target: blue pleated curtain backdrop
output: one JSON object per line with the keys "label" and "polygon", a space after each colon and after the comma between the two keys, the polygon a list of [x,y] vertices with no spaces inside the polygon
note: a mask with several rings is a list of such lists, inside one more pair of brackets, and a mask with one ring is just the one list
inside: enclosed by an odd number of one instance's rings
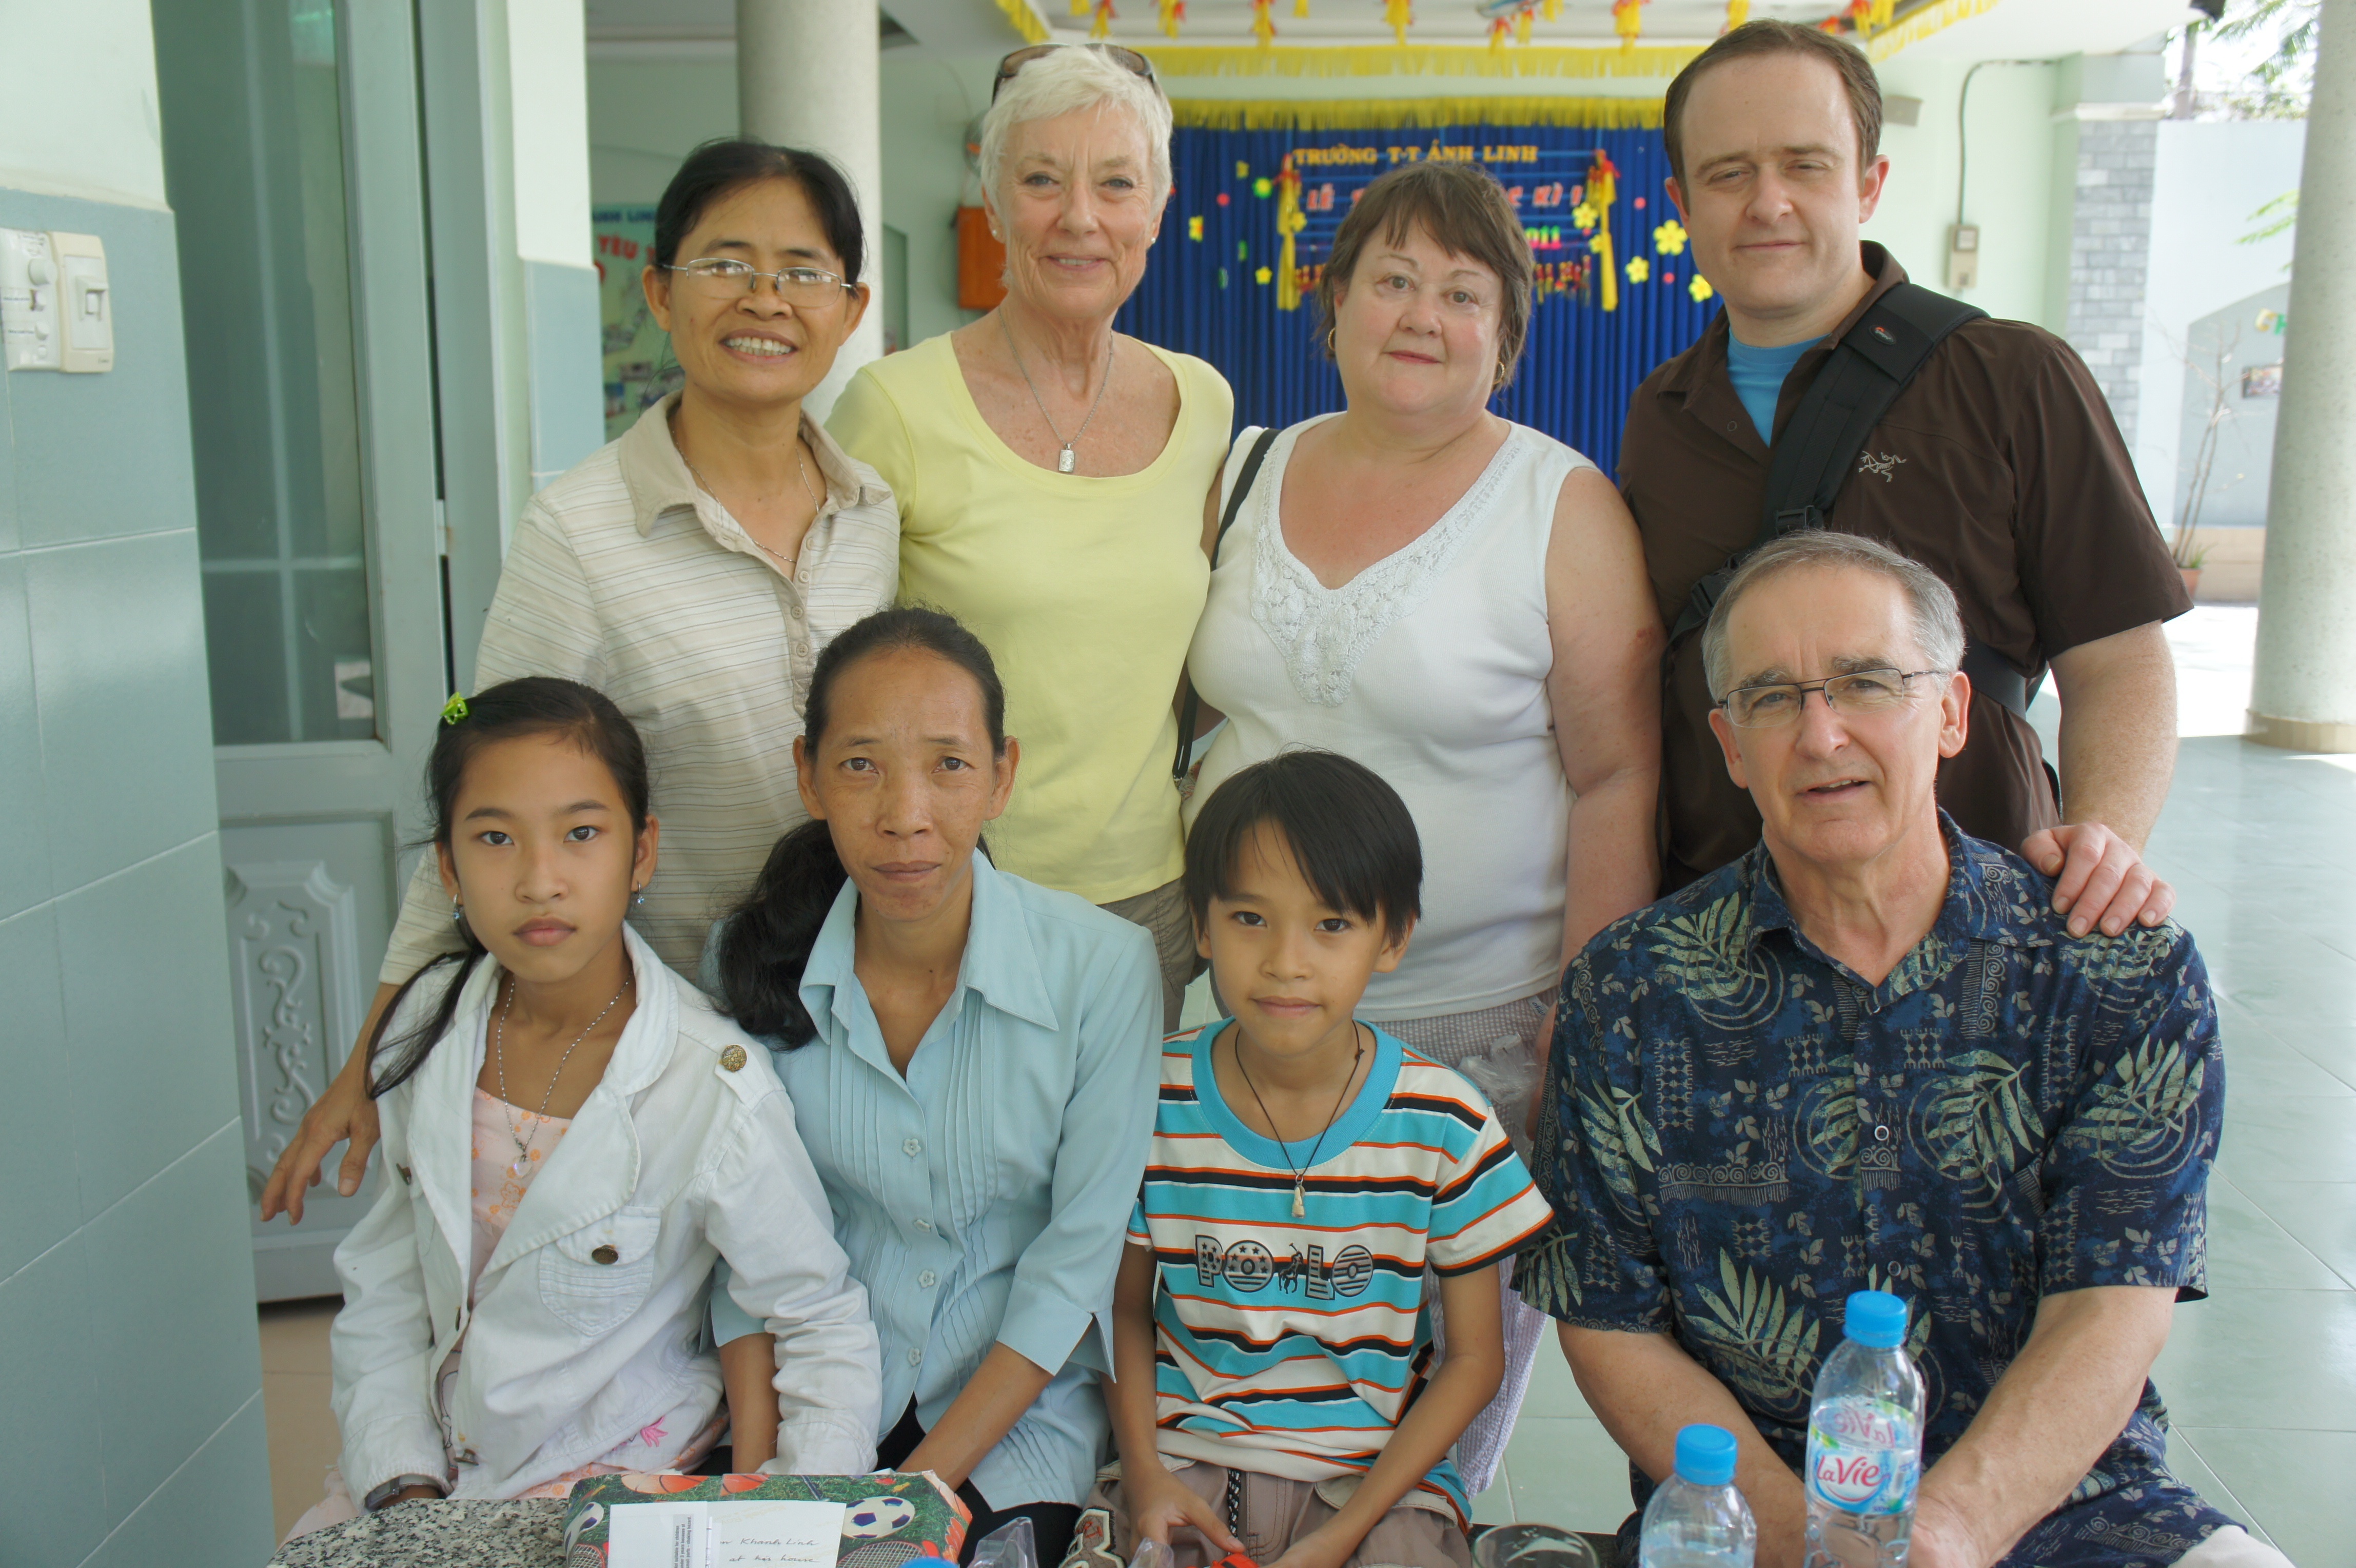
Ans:
{"label": "blue pleated curtain backdrop", "polygon": [[[1174,194],[1144,278],[1118,319],[1121,331],[1210,361],[1234,386],[1238,424],[1284,425],[1342,406],[1340,381],[1324,356],[1312,291],[1307,286],[1355,193],[1399,161],[1444,157],[1482,163],[1515,195],[1541,277],[1526,345],[1514,381],[1492,404],[1498,413],[1555,435],[1613,473],[1630,396],[1652,369],[1697,340],[1719,304],[1697,279],[1662,183],[1669,169],[1659,130],[1557,124],[1405,124],[1372,129],[1219,129],[1181,124],[1173,138]],[[1305,281],[1298,308],[1280,309],[1281,170],[1292,154],[1304,228],[1295,241],[1297,275]],[[1588,202],[1599,151],[1617,171],[1612,201],[1600,213]],[[1601,275],[1606,258],[1590,244],[1596,232],[1609,233],[1617,306],[1607,310]]]}

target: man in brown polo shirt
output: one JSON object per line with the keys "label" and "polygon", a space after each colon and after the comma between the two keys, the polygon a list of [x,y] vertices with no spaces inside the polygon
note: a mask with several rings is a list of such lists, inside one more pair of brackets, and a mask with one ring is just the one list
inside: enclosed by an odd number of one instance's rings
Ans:
{"label": "man in brown polo shirt", "polygon": [[[2158,923],[2174,900],[2138,854],[2165,799],[2175,753],[2175,678],[2161,624],[2190,606],[2098,387],[2070,348],[2036,326],[1980,318],[1949,335],[1874,429],[1826,520],[1828,528],[1877,538],[1932,567],[1956,591],[1968,635],[2030,681],[2051,670],[2062,705],[2057,798],[2029,725],[1986,691],[1973,693],[1968,745],[1939,770],[1939,800],[1967,832],[2013,848],[2058,880],[2053,899],[2076,930]],[[1725,302],[1700,343],[1655,370],[1633,397],[1619,478],[1639,527],[1664,625],[1674,625],[1693,585],[1753,542],[1769,469],[1771,442],[1846,330],[1905,274],[1885,250],[1858,240],[1890,169],[1878,149],[1881,100],[1870,66],[1854,48],[1813,29],[1762,21],[1729,33],[1686,68],[1666,94],[1669,192],[1690,235],[1697,266]],[[1663,770],[1669,889],[1729,863],[1759,841],[1759,817],[1712,736],[1697,634],[1666,655]]]}

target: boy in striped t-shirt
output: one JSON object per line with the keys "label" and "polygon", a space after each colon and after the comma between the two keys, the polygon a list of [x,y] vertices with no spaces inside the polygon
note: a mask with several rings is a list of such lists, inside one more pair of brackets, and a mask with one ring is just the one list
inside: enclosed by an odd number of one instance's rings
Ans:
{"label": "boy in striped t-shirt", "polygon": [[[1398,965],[1418,915],[1421,859],[1412,819],[1396,792],[1363,766],[1326,752],[1290,751],[1236,774],[1204,806],[1186,847],[1185,888],[1219,993],[1236,1016],[1165,1042],[1157,1122],[1114,1299],[1116,1382],[1108,1390],[1122,1466],[1090,1502],[1109,1511],[1109,1543],[1125,1562],[1142,1535],[1173,1545],[1182,1568],[1237,1551],[1281,1568],[1376,1564],[1467,1568],[1466,1498],[1448,1453],[1498,1388],[1503,1367],[1497,1262],[1552,1219],[1486,1102],[1466,1080],[1353,1015],[1371,974]],[[1450,1344],[1436,1368],[1424,1293],[1426,1265],[1436,1271]],[[1103,1521],[1079,1540],[1105,1545]]]}

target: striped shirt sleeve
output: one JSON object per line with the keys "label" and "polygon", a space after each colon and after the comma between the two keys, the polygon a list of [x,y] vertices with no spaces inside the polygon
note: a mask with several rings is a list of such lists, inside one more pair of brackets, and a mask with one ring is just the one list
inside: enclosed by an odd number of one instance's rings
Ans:
{"label": "striped shirt sleeve", "polygon": [[1467,1084],[1464,1109],[1480,1114],[1480,1131],[1442,1166],[1430,1211],[1428,1256],[1436,1273],[1444,1275],[1466,1273],[1492,1264],[1545,1228],[1554,1218],[1493,1112]]}

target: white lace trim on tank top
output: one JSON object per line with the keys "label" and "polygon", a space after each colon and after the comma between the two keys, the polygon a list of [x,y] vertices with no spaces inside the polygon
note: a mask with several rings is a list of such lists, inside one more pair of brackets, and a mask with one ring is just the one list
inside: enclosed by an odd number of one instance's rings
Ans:
{"label": "white lace trim on tank top", "polygon": [[1282,539],[1280,499],[1291,452],[1290,441],[1275,473],[1261,475],[1257,485],[1257,536],[1251,607],[1254,619],[1283,654],[1290,680],[1304,703],[1335,708],[1347,701],[1361,660],[1392,625],[1419,607],[1456,558],[1526,450],[1516,434],[1511,434],[1474,483],[1440,520],[1409,544],[1366,567],[1339,588],[1328,588],[1293,555]]}

